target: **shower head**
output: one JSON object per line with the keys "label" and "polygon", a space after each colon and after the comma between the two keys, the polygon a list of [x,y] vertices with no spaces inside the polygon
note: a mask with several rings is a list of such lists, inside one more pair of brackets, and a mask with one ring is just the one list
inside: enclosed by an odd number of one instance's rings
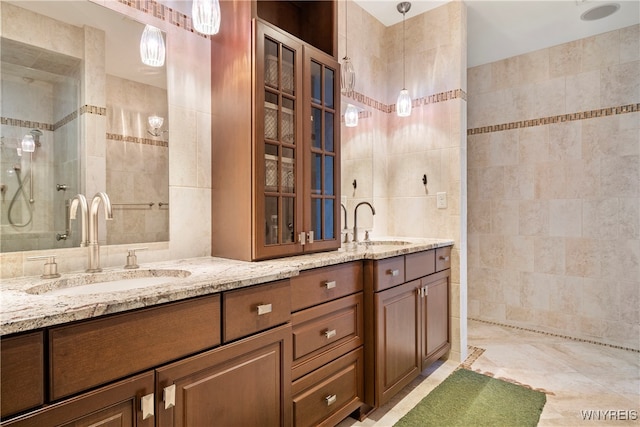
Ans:
{"label": "shower head", "polygon": [[30,134],[35,137],[38,137],[43,135],[43,132],[40,130],[36,128],[33,129],[29,131]]}

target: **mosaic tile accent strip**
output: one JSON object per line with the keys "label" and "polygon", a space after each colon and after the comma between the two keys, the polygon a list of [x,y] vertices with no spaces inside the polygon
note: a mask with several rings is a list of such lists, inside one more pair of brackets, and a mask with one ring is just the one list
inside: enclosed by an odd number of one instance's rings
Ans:
{"label": "mosaic tile accent strip", "polygon": [[513,328],[513,329],[542,334],[544,335],[562,338],[575,341],[582,342],[614,348],[633,352],[640,353],[640,349],[636,349],[627,347],[604,343],[592,340],[590,340],[549,332],[537,330],[532,328],[528,328],[491,321],[474,318],[467,318],[470,320],[493,325],[504,327]]}
{"label": "mosaic tile accent strip", "polygon": [[[358,120],[365,119],[372,117],[372,112],[370,111],[359,111],[358,114]],[[342,114],[341,117],[341,122],[344,123],[344,114]]]}
{"label": "mosaic tile accent strip", "polygon": [[90,105],[85,105],[81,107],[79,111],[81,115],[84,114],[95,114],[99,115],[106,116],[107,112],[107,111],[106,107],[102,107]]}
{"label": "mosaic tile accent strip", "polygon": [[0,124],[3,125],[18,127],[33,129],[38,129],[42,130],[51,131],[55,130],[54,125],[35,121],[16,119],[4,117],[0,117]]}
{"label": "mosaic tile accent strip", "polygon": [[127,142],[145,145],[149,145],[163,147],[168,147],[168,141],[156,140],[148,138],[143,138],[130,136],[120,135],[121,134],[106,133],[106,138],[110,140]]}
{"label": "mosaic tile accent strip", "polygon": [[594,118],[636,112],[640,111],[640,103],[614,107],[604,108],[600,109],[560,115],[501,124],[469,129],[467,131],[467,135],[472,135],[496,132],[515,129],[531,127],[564,122],[589,119]]}
{"label": "mosaic tile accent strip", "polygon": [[53,129],[54,131],[77,119],[78,117],[78,112],[74,111],[63,118],[57,122],[53,125]]}
{"label": "mosaic tile accent strip", "polygon": [[[461,89],[456,89],[448,91],[430,95],[412,100],[412,108],[417,108],[421,106],[457,99],[467,100],[467,93]],[[374,99],[356,91],[354,91],[352,95],[348,97],[360,103],[361,104],[384,113],[392,113],[396,111],[396,105],[394,104],[388,105]]]}
{"label": "mosaic tile accent strip", "polygon": [[167,22],[172,25],[198,35],[206,39],[211,39],[211,36],[205,35],[198,33],[193,27],[192,18],[172,8],[162,4],[154,0],[118,0],[120,3]]}

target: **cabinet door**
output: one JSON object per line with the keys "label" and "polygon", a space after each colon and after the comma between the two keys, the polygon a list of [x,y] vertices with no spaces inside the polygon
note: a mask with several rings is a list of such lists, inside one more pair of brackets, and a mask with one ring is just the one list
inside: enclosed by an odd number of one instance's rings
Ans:
{"label": "cabinet door", "polygon": [[288,324],[208,352],[180,361],[157,370],[157,393],[159,397],[158,427],[221,426],[291,426],[291,326]]}
{"label": "cabinet door", "polygon": [[99,426],[110,427],[154,427],[155,419],[152,411],[146,414],[141,410],[143,396],[148,396],[151,402],[149,409],[153,407],[154,372],[148,372],[52,405],[40,410],[3,424],[3,426],[24,427],[62,426],[67,427]]}
{"label": "cabinet door", "polygon": [[259,21],[256,26],[256,92],[255,147],[256,163],[255,204],[256,208],[255,221],[255,258],[268,258],[294,254],[302,251],[302,246],[298,240],[298,234],[302,229],[302,176],[301,172],[303,151],[301,147],[302,143],[302,49],[300,43]]}
{"label": "cabinet door", "polygon": [[27,410],[43,404],[45,399],[44,370],[44,332],[36,332],[0,339],[0,415],[3,419],[18,412]]}
{"label": "cabinet door", "polygon": [[421,361],[419,341],[419,295],[420,281],[416,280],[375,294],[374,301],[376,326],[375,359],[376,366],[375,373],[375,383],[376,407],[384,404],[395,394],[415,378],[421,371]]}
{"label": "cabinet door", "polygon": [[449,276],[447,271],[445,274],[439,273],[422,279],[423,297],[421,298],[422,320],[422,365],[421,369],[424,369],[448,351],[450,347],[449,334]]}
{"label": "cabinet door", "polygon": [[304,113],[304,138],[305,142],[304,183],[305,192],[304,199],[304,230],[308,233],[305,251],[336,249],[340,246],[339,214],[340,206],[340,105],[339,81],[340,75],[339,64],[331,57],[315,49],[305,46],[304,69],[305,98]]}

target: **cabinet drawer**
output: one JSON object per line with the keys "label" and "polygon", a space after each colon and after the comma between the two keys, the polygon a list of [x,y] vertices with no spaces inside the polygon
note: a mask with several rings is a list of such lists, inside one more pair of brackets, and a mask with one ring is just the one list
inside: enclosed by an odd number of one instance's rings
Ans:
{"label": "cabinet drawer", "polygon": [[301,272],[299,276],[291,278],[292,306],[292,311],[295,311],[320,304],[335,299],[363,290],[363,269],[361,261],[314,269]]}
{"label": "cabinet drawer", "polygon": [[436,270],[435,250],[429,250],[405,255],[405,270],[406,281],[410,281],[434,273]]}
{"label": "cabinet drawer", "polygon": [[288,322],[291,317],[291,303],[290,284],[289,279],[271,283],[223,293],[223,341],[227,342]]}
{"label": "cabinet drawer", "polygon": [[446,247],[438,248],[435,252],[436,271],[440,271],[451,267],[451,246]]}
{"label": "cabinet drawer", "polygon": [[220,344],[220,295],[212,295],[195,299],[84,322],[76,324],[52,328],[49,333],[50,375],[51,399],[57,399],[153,367]]}
{"label": "cabinet drawer", "polygon": [[385,289],[401,284],[405,282],[405,260],[404,256],[394,257],[375,261],[373,269],[375,291],[379,291]]}
{"label": "cabinet drawer", "polygon": [[359,348],[302,378],[292,383],[294,426],[299,427],[318,425],[335,425],[350,413],[359,407],[363,396],[363,350]]}
{"label": "cabinet drawer", "polygon": [[0,391],[1,417],[4,418],[15,413],[29,409],[44,404],[44,340],[42,331],[11,337],[0,339]]}
{"label": "cabinet drawer", "polygon": [[295,313],[292,317],[294,346],[294,371],[293,378],[297,378],[362,345],[363,341],[363,295],[360,293]]}

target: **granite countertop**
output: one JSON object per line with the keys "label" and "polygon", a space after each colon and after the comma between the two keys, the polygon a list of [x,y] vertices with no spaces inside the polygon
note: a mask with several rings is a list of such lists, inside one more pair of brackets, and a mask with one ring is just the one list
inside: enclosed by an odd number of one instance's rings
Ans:
{"label": "granite countertop", "polygon": [[161,283],[150,286],[112,292],[104,292],[81,295],[47,295],[45,291],[67,280],[69,286],[76,277],[85,279],[91,274],[80,272],[65,274],[56,279],[42,279],[38,276],[24,277],[2,281],[0,285],[0,335],[12,334],[99,316],[225,291],[296,276],[303,270],[365,259],[380,259],[452,245],[454,241],[445,239],[403,238],[378,239],[371,244],[351,244],[352,248],[257,262],[249,262],[210,257],[197,258],[142,264],[138,270],[125,270],[121,268],[108,268],[94,276],[104,282],[133,275],[157,276],[157,271],[176,274],[158,279]]}

